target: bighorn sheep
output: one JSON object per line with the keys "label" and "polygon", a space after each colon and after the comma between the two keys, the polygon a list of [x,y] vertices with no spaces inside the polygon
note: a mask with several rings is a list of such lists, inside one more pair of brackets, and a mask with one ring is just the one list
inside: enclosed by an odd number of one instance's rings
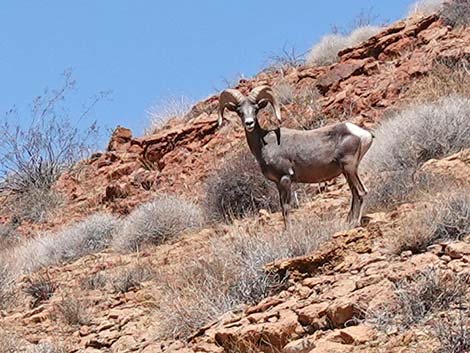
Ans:
{"label": "bighorn sheep", "polygon": [[222,124],[225,108],[235,112],[239,115],[243,123],[249,148],[256,158],[265,177],[277,184],[285,227],[288,223],[288,205],[291,200],[291,183],[317,183],[329,180],[343,174],[346,179],[352,194],[352,200],[347,220],[355,225],[360,224],[363,205],[363,198],[368,193],[358,175],[358,166],[363,157],[370,147],[374,136],[369,132],[354,124],[346,122],[306,131],[283,128],[270,131],[264,129],[258,124],[257,113],[269,103],[274,107],[274,114],[280,123],[281,119],[280,108],[269,86],[260,86],[253,89],[247,97],[235,89],[228,89],[222,92],[219,98],[219,108],[218,125]]}

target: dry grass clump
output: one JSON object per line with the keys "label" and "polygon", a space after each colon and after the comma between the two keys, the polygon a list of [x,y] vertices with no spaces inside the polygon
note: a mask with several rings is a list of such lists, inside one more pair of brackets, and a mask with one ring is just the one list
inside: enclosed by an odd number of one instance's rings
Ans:
{"label": "dry grass clump", "polygon": [[0,249],[4,250],[13,246],[19,241],[19,237],[17,233],[16,228],[14,225],[10,224],[0,224]]}
{"label": "dry grass clump", "polygon": [[100,271],[84,278],[80,281],[80,287],[85,290],[91,290],[102,289],[106,286],[107,280],[107,278],[103,272],[104,271]]}
{"label": "dry grass clump", "polygon": [[115,292],[121,293],[125,293],[133,289],[139,288],[142,283],[150,280],[155,277],[155,272],[149,264],[145,264],[137,263],[137,264],[127,267],[122,270],[112,278],[111,283],[112,287]]}
{"label": "dry grass clump", "polygon": [[450,26],[454,28],[468,27],[470,24],[470,0],[452,0],[444,3],[441,11],[440,12],[440,16],[442,20],[445,24]]}
{"label": "dry grass clump", "polygon": [[33,186],[23,191],[13,193],[10,200],[4,205],[4,210],[12,215],[12,218],[19,223],[26,221],[37,223],[43,223],[52,217],[59,207],[60,208],[64,203],[64,198],[61,194],[46,186],[38,185],[40,186]]}
{"label": "dry grass clump", "polygon": [[83,220],[72,225],[57,233],[47,233],[27,241],[15,250],[15,255],[18,268],[19,271],[31,272],[41,267],[64,262],[71,261],[83,256],[103,250],[109,245],[115,231],[120,223],[119,219],[111,215],[105,214],[95,214]]}
{"label": "dry grass clump", "polygon": [[166,195],[161,195],[153,201],[140,206],[127,217],[120,232],[116,235],[113,244],[114,247],[120,250],[131,251],[138,251],[143,245],[150,244],[161,244],[167,241],[175,239],[181,235],[184,231],[199,229],[204,225],[204,218],[202,210],[196,205],[188,201],[176,196]]}
{"label": "dry grass clump", "polygon": [[400,254],[402,251],[409,250],[414,253],[418,253],[426,251],[427,247],[438,242],[457,240],[462,240],[464,236],[470,234],[470,188],[464,187],[451,193],[439,197],[432,200],[430,206],[414,211],[402,220],[398,231],[392,233],[390,240],[390,248],[393,253]]}
{"label": "dry grass clump", "polygon": [[470,308],[459,308],[458,313],[454,313],[452,316],[441,319],[434,325],[434,329],[436,336],[440,342],[441,346],[435,353],[466,353],[470,352]]}
{"label": "dry grass clump", "polygon": [[380,209],[389,207],[404,201],[413,189],[415,181],[413,179],[414,174],[423,163],[432,158],[440,158],[470,147],[470,119],[466,118],[470,115],[470,99],[465,97],[453,96],[440,99],[437,103],[412,106],[399,112],[379,125],[375,132],[375,140],[365,157],[362,165],[367,171],[370,178],[368,183],[370,192],[367,198],[368,209]]}
{"label": "dry grass clump", "polygon": [[434,102],[444,97],[453,96],[459,96],[470,97],[470,87],[468,83],[470,80],[470,63],[468,59],[461,59],[456,62],[443,60],[437,60],[428,74],[420,79],[414,81],[406,91],[404,97],[405,101],[424,103]]}
{"label": "dry grass clump", "polygon": [[395,284],[395,294],[396,298],[394,302],[385,306],[380,310],[372,313],[368,313],[369,321],[384,331],[388,331],[392,328],[395,327],[401,330],[405,330],[415,325],[425,323],[430,319],[449,309],[467,299],[468,291],[469,277],[439,270],[433,268],[429,268],[417,273],[414,277],[404,279]]}
{"label": "dry grass clump", "polygon": [[310,49],[306,59],[306,64],[312,66],[321,66],[330,65],[337,62],[339,59],[338,53],[347,48],[356,46],[361,43],[380,32],[383,28],[369,25],[364,25],[366,26],[359,27],[353,30],[349,35],[333,34],[326,35],[316,44]]}
{"label": "dry grass clump", "polygon": [[24,293],[28,294],[32,298],[31,307],[37,307],[41,303],[51,298],[58,287],[51,279],[48,275],[37,275],[33,277],[28,278],[23,288]]}
{"label": "dry grass clump", "polygon": [[248,232],[235,230],[227,237],[213,241],[211,252],[198,260],[192,260],[179,271],[161,278],[162,291],[166,295],[162,298],[159,315],[162,336],[184,337],[226,312],[233,310],[243,304],[255,303],[270,294],[283,288],[286,279],[264,271],[263,266],[270,262],[283,258],[305,254],[315,249],[337,231],[345,228],[344,224],[338,222],[329,217],[323,219],[317,218],[305,219],[292,224],[291,229],[280,234],[267,232],[258,227]]}
{"label": "dry grass clump", "polygon": [[321,40],[312,47],[309,52],[306,59],[306,64],[312,66],[321,66],[330,65],[337,62],[339,58],[338,53],[343,49],[347,48],[348,44],[347,38],[340,34],[328,34],[321,38]]}
{"label": "dry grass clump", "polygon": [[411,5],[409,9],[408,16],[412,16],[417,14],[426,16],[431,14],[433,13],[437,13],[441,11],[443,7],[443,5],[446,0],[418,0]]}
{"label": "dry grass clump", "polygon": [[162,100],[158,103],[147,110],[147,114],[150,122],[150,126],[146,128],[144,132],[147,136],[155,133],[163,127],[172,121],[183,118],[189,113],[191,109],[194,104],[194,102],[187,97],[183,96],[178,97],[172,97]]}
{"label": "dry grass clump", "polygon": [[[45,342],[47,343],[40,343],[36,345],[31,346],[23,352],[28,353],[65,353],[70,352],[70,349],[65,346],[58,344],[53,343],[49,343]],[[17,350],[14,352],[18,352]]]}
{"label": "dry grass clump", "polygon": [[13,300],[15,296],[14,291],[14,277],[9,267],[0,259],[0,309],[3,309],[7,307],[9,303]]}
{"label": "dry grass clump", "polygon": [[0,353],[18,353],[18,348],[20,339],[11,333],[7,332],[2,329],[0,329]]}
{"label": "dry grass clump", "polygon": [[261,209],[266,209],[270,211],[277,211],[280,209],[277,189],[273,183],[269,181],[263,176],[255,159],[250,152],[244,150],[233,155],[223,161],[221,166],[206,182],[205,204],[206,212],[208,217],[216,220],[224,220],[227,222],[255,214]]}
{"label": "dry grass clump", "polygon": [[292,103],[294,99],[294,89],[292,85],[287,82],[283,81],[281,81],[273,87],[273,90],[277,99],[277,100],[280,104],[285,105]]}
{"label": "dry grass clump", "polygon": [[77,298],[78,294],[76,293],[67,293],[62,295],[60,301],[55,304],[54,310],[55,318],[71,326],[80,326],[89,324],[91,321],[90,312],[85,302]]}
{"label": "dry grass clump", "polygon": [[414,324],[422,322],[434,314],[450,308],[452,304],[457,303],[465,293],[468,285],[465,278],[457,276],[451,272],[447,273],[441,272],[432,268],[419,273],[416,278],[403,280],[396,284],[395,294],[397,295],[398,301],[401,311],[398,316],[400,326],[407,328]]}

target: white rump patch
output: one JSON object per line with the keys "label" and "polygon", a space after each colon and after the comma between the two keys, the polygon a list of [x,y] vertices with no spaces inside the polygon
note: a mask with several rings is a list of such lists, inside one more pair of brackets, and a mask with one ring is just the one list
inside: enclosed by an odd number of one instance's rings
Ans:
{"label": "white rump patch", "polygon": [[358,137],[362,140],[367,140],[365,141],[372,139],[372,137],[371,133],[364,129],[352,123],[346,122],[346,125],[351,134],[352,134]]}

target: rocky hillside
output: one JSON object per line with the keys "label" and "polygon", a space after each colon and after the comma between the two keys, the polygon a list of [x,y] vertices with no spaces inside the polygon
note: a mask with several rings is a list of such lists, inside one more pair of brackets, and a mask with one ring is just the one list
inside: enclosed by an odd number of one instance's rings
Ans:
{"label": "rocky hillside", "polygon": [[[368,211],[363,226],[355,229],[312,221],[313,215],[333,214],[335,219],[344,218],[349,202],[349,191],[344,180],[338,179],[324,191],[303,202],[293,213],[305,235],[311,250],[299,256],[300,243],[288,243],[293,236],[282,229],[281,215],[263,210],[253,216],[230,223],[207,223],[198,230],[185,232],[179,239],[143,248],[135,252],[120,252],[111,246],[84,256],[61,255],[66,261],[25,271],[13,284],[14,299],[0,311],[0,352],[186,352],[281,352],[285,353],[370,352],[434,352],[445,345],[457,348],[440,352],[466,352],[470,345],[469,309],[470,261],[470,240],[468,192],[470,165],[469,148],[421,163],[414,175],[426,175],[425,182],[406,200]],[[240,81],[236,88],[245,93],[261,83],[277,87],[285,126],[309,128],[333,122],[347,120],[372,129],[387,115],[418,100],[419,84],[431,75],[438,62],[451,66],[470,58],[470,30],[446,27],[436,15],[406,19],[393,24],[359,46],[341,51],[338,63],[325,67],[288,67],[268,69],[251,79]],[[57,216],[41,225],[22,224],[19,231],[33,235],[37,229],[58,229],[98,211],[127,216],[138,206],[165,192],[175,193],[200,203],[204,196],[206,180],[229,154],[244,147],[244,133],[237,116],[230,116],[221,128],[216,127],[218,96],[212,96],[197,104],[186,117],[172,122],[150,136],[134,137],[129,129],[117,127],[105,152],[95,154],[61,177],[55,187],[68,200]],[[253,294],[254,281],[241,290],[238,282],[220,282],[220,289],[212,286],[219,275],[230,281],[230,265],[245,270],[244,260],[251,256],[271,260],[250,270],[269,284],[262,296]],[[236,289],[247,296],[246,305],[230,302]],[[24,254],[24,244],[12,249],[9,259],[15,264],[15,255]],[[263,124],[272,124],[269,112],[264,112]],[[288,258],[264,254],[275,249]],[[125,232],[129,226],[125,221],[116,232]],[[259,247],[250,255],[247,248],[251,243]],[[6,283],[9,277],[3,274],[0,266],[0,280]],[[448,194],[442,180],[455,190]],[[232,262],[231,256],[238,253],[244,256]],[[293,251],[280,252],[289,244]],[[209,296],[223,292],[219,298]]]}

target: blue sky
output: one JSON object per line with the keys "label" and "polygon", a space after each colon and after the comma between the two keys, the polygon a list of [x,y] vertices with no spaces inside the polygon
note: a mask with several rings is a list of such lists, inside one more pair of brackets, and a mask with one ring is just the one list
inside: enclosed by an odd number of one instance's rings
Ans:
{"label": "blue sky", "polygon": [[0,110],[2,114],[14,105],[25,111],[31,101],[47,87],[59,87],[62,71],[71,67],[78,85],[69,102],[71,111],[77,110],[95,93],[109,89],[113,93],[95,109],[91,118],[97,119],[100,125],[111,128],[119,124],[130,128],[139,136],[147,123],[146,109],[167,97],[187,96],[195,100],[203,98],[224,87],[224,79],[230,80],[241,74],[248,76],[255,74],[266,65],[267,58],[274,53],[279,53],[285,45],[295,47],[298,52],[304,52],[323,36],[331,31],[331,25],[348,25],[361,10],[371,10],[382,18],[394,21],[405,15],[412,0],[379,1],[361,0],[298,1],[258,0],[205,0],[201,1],[187,0],[158,1],[154,0],[3,0],[0,9]]}

